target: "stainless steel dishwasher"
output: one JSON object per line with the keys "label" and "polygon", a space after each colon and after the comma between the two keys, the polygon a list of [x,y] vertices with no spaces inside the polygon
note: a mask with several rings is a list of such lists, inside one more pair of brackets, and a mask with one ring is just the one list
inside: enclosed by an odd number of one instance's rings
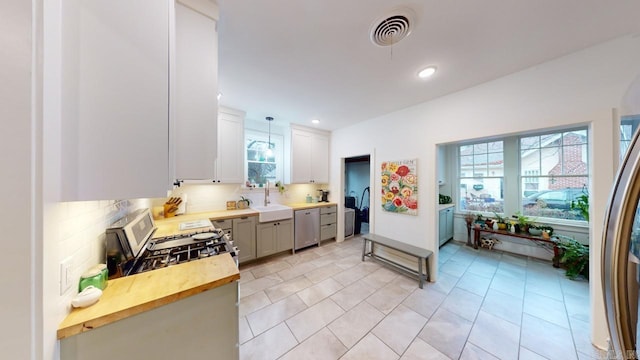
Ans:
{"label": "stainless steel dishwasher", "polygon": [[295,211],[294,218],[295,218],[294,243],[294,249],[296,250],[313,245],[318,243],[320,236],[320,215],[318,207],[313,209],[299,210]]}

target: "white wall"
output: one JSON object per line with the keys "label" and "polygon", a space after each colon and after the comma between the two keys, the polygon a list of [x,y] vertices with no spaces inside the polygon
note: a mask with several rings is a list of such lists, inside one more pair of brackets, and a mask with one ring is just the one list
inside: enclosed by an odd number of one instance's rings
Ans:
{"label": "white wall", "polygon": [[[591,171],[592,185],[591,259],[592,337],[597,346],[604,347],[607,335],[600,285],[600,263],[602,223],[607,199],[614,175],[614,148],[619,145],[613,142],[615,123],[612,119],[612,108],[620,108],[623,96],[640,69],[640,37],[623,37],[484,84],[425,103],[363,122],[350,127],[334,131],[332,135],[331,191],[340,191],[343,173],[339,159],[365,153],[375,153],[373,169],[378,169],[382,161],[410,158],[418,158],[419,194],[419,216],[401,215],[383,212],[372,197],[372,215],[376,218],[375,227],[377,233],[430,249],[437,249],[437,218],[436,145],[476,138],[512,134],[546,128],[586,124],[590,126],[592,145]],[[379,174],[373,173],[372,194],[380,193]],[[432,261],[432,274],[437,274],[437,251],[435,251],[436,261]],[[437,76],[429,81],[439,81]],[[446,123],[456,126],[440,126]]]}
{"label": "white wall", "polygon": [[34,191],[38,180],[36,152],[37,141],[34,122],[38,120],[39,107],[32,106],[32,81],[37,81],[38,74],[32,74],[32,61],[36,56],[32,51],[32,12],[38,1],[9,0],[0,2],[1,19],[0,27],[0,110],[3,136],[0,142],[0,166],[2,173],[0,184],[3,190],[3,202],[5,210],[0,218],[1,237],[0,242],[6,254],[0,264],[0,287],[3,293],[0,309],[0,315],[3,325],[0,329],[0,347],[3,359],[22,359],[37,358],[41,355],[38,330],[43,316],[39,308],[39,272],[41,268],[38,248],[40,229],[33,216],[38,208],[39,194]]}

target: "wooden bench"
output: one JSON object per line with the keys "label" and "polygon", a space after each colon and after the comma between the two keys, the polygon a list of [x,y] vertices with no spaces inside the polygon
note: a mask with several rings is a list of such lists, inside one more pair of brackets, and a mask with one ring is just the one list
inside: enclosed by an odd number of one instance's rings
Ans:
{"label": "wooden bench", "polygon": [[[431,250],[424,249],[382,236],[371,233],[369,233],[362,236],[364,239],[362,254],[362,261],[365,261],[365,256],[382,261],[382,262],[392,266],[397,269],[418,277],[419,283],[419,287],[422,289],[425,280],[430,281],[429,266],[429,258],[433,253]],[[374,245],[380,245],[403,253],[417,258],[418,264],[418,272],[412,269],[399,263],[374,253]],[[370,244],[370,250],[367,252],[367,245]],[[423,272],[423,263],[425,267]]]}

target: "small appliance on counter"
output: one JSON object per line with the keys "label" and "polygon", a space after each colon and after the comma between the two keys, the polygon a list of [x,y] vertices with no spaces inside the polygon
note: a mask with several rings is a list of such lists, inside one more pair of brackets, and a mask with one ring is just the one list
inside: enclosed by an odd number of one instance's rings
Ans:
{"label": "small appliance on counter", "polygon": [[118,221],[106,230],[106,244],[107,266],[110,279],[157,269],[221,254],[228,253],[233,257],[237,264],[237,250],[230,238],[223,230],[213,227],[199,228],[189,233],[156,238],[152,238],[156,228],[149,209],[141,209]]}
{"label": "small appliance on counter", "polygon": [[329,190],[317,189],[319,190],[317,190],[320,195],[319,196],[319,202],[329,202],[328,198],[329,192]]}

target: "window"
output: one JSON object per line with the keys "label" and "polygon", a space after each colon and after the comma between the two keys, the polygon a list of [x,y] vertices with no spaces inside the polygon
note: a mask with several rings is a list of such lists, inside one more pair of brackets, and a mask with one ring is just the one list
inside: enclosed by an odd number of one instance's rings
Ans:
{"label": "window", "polygon": [[637,130],[640,124],[640,115],[635,115],[631,116],[625,116],[621,118],[620,133],[620,162],[622,162],[634,134]]}
{"label": "window", "polygon": [[571,210],[571,203],[580,195],[587,192],[589,180],[588,175],[588,140],[586,128],[533,136],[521,137],[519,142],[520,150],[520,168],[522,196],[522,213],[528,216],[580,220],[584,220],[579,214]]}
{"label": "window", "polygon": [[504,166],[503,145],[503,141],[495,141],[468,145],[463,145],[458,147],[459,161],[459,166],[460,206],[461,210],[481,211],[502,213],[504,211],[503,206],[503,188]]}
{"label": "window", "polygon": [[[277,181],[283,179],[283,141],[282,136],[271,134],[271,142],[269,145],[269,134],[257,131],[245,130],[246,179],[253,185],[261,187],[268,181],[273,185]],[[270,145],[271,152],[268,151]]]}

